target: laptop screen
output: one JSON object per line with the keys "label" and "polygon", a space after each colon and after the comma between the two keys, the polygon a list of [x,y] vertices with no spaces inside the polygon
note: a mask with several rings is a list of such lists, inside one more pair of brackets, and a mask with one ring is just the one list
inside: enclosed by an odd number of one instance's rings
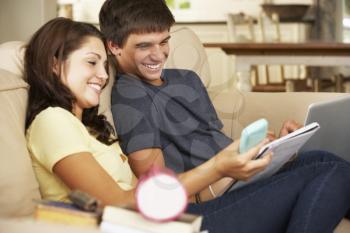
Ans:
{"label": "laptop screen", "polygon": [[307,116],[305,121],[305,125],[314,122],[319,122],[320,128],[298,152],[313,150],[325,150],[331,152],[336,155],[350,162],[350,95],[343,97],[338,98],[328,101],[315,103],[310,105]]}

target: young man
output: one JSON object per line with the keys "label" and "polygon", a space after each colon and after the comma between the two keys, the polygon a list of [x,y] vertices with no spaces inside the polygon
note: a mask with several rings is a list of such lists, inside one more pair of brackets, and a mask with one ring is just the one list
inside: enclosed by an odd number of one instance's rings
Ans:
{"label": "young man", "polygon": [[[112,94],[112,113],[122,149],[128,155],[131,168],[137,176],[144,174],[153,165],[167,166],[179,173],[178,177],[188,192],[194,194],[197,204],[189,204],[188,212],[203,215],[202,229],[207,229],[211,232],[294,232],[331,232],[350,207],[350,186],[346,185],[350,182],[350,165],[336,157],[325,152],[311,152],[302,154],[292,163],[273,176],[216,198],[234,179],[241,180],[248,179],[267,167],[272,155],[256,160],[252,160],[260,148],[256,147],[244,154],[237,154],[238,144],[220,132],[222,125],[218,118],[205,89],[197,75],[191,71],[174,69],[162,70],[169,53],[169,30],[175,21],[163,0],[106,0],[100,12],[100,27],[107,40],[108,46],[117,65],[117,75]],[[281,133],[285,134],[298,128],[298,124],[289,120],[283,127]],[[201,200],[212,200],[198,205]],[[329,187],[325,183],[332,186],[331,193]]]}
{"label": "young man", "polygon": [[[165,165],[178,173],[190,170],[211,158],[232,143],[232,139],[220,132],[223,126],[219,119],[204,87],[200,79],[194,72],[187,70],[170,69],[162,70],[169,53],[170,27],[175,23],[174,18],[163,0],[152,0],[148,1],[138,0],[133,1],[121,0],[106,1],[100,12],[100,28],[107,38],[109,47],[116,60],[118,74],[112,93],[112,110],[114,121],[123,151],[128,155],[131,166],[136,175],[139,176],[148,171],[153,164]],[[288,122],[282,129],[288,133],[300,126],[293,122]]]}

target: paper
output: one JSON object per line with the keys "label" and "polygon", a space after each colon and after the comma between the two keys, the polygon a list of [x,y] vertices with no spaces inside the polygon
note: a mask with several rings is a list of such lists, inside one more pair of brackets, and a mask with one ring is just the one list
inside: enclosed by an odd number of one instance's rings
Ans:
{"label": "paper", "polygon": [[[118,225],[123,226],[125,232],[132,232],[139,233],[143,232],[148,233],[148,232],[157,233],[188,233],[199,232],[201,226],[202,220],[202,216],[195,215],[189,214],[183,214],[177,219],[172,221],[160,223],[150,221],[146,219],[140,214],[137,211],[118,207],[116,206],[106,206],[103,212],[101,225],[106,233],[114,233],[121,232],[118,230],[124,230]],[[116,225],[115,230],[113,232],[113,225]]]}
{"label": "paper", "polygon": [[254,182],[263,178],[271,176],[279,170],[283,165],[289,161],[306,142],[320,127],[318,123],[314,122],[307,125],[297,130],[266,145],[260,150],[258,154],[256,159],[260,158],[267,154],[270,150],[274,153],[271,162],[266,169],[261,172],[257,174],[248,181],[239,181],[234,184],[230,189],[230,191],[240,188],[246,185]]}

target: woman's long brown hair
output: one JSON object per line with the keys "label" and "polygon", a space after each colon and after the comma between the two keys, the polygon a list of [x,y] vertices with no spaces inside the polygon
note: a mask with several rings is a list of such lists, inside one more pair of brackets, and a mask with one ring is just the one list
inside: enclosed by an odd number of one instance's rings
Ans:
{"label": "woman's long brown hair", "polygon": [[[100,31],[92,25],[87,23],[77,22],[64,18],[55,18],[44,25],[33,35],[27,46],[24,59],[24,76],[29,85],[28,98],[28,103],[25,127],[28,128],[36,116],[40,112],[49,107],[61,107],[72,113],[73,105],[76,100],[71,91],[61,82],[60,75],[55,73],[53,68],[56,63],[59,68],[72,52],[80,48],[86,38],[92,36],[100,39],[104,42],[104,37]],[[82,123],[90,128],[97,137],[98,140],[108,145],[116,141],[112,136],[114,133],[112,127],[103,115],[98,115],[98,106],[92,108],[83,110]],[[104,44],[107,52],[105,43]]]}

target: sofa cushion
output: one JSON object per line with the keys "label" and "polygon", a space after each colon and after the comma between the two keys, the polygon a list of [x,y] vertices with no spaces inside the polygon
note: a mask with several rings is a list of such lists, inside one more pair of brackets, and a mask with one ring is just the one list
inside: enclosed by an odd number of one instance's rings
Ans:
{"label": "sofa cushion", "polygon": [[209,67],[208,60],[205,50],[201,42],[196,34],[190,29],[185,27],[181,27],[171,31],[171,38],[169,41],[169,45],[170,49],[169,56],[165,65],[166,69],[167,68],[188,69],[196,72],[201,79],[204,85],[208,88],[210,85],[211,80]]}
{"label": "sofa cushion", "polygon": [[105,115],[109,123],[112,125],[113,129],[115,129],[111,109],[111,96],[112,88],[115,78],[115,70],[112,65],[109,68],[109,78],[107,86],[103,89],[101,94],[99,108],[99,113]]}
{"label": "sofa cushion", "polygon": [[0,160],[0,216],[15,217],[24,216],[32,214],[34,209],[33,199],[40,199],[38,184],[35,178],[30,159],[26,146],[26,142],[24,132],[25,115],[27,100],[27,84],[23,81],[21,77],[0,68],[0,129],[1,127],[0,142],[1,153]]}
{"label": "sofa cushion", "polygon": [[14,74],[22,76],[23,72],[23,58],[25,47],[24,42],[16,41],[10,41],[12,42],[8,42],[1,44],[0,45],[0,68],[9,71]]}

